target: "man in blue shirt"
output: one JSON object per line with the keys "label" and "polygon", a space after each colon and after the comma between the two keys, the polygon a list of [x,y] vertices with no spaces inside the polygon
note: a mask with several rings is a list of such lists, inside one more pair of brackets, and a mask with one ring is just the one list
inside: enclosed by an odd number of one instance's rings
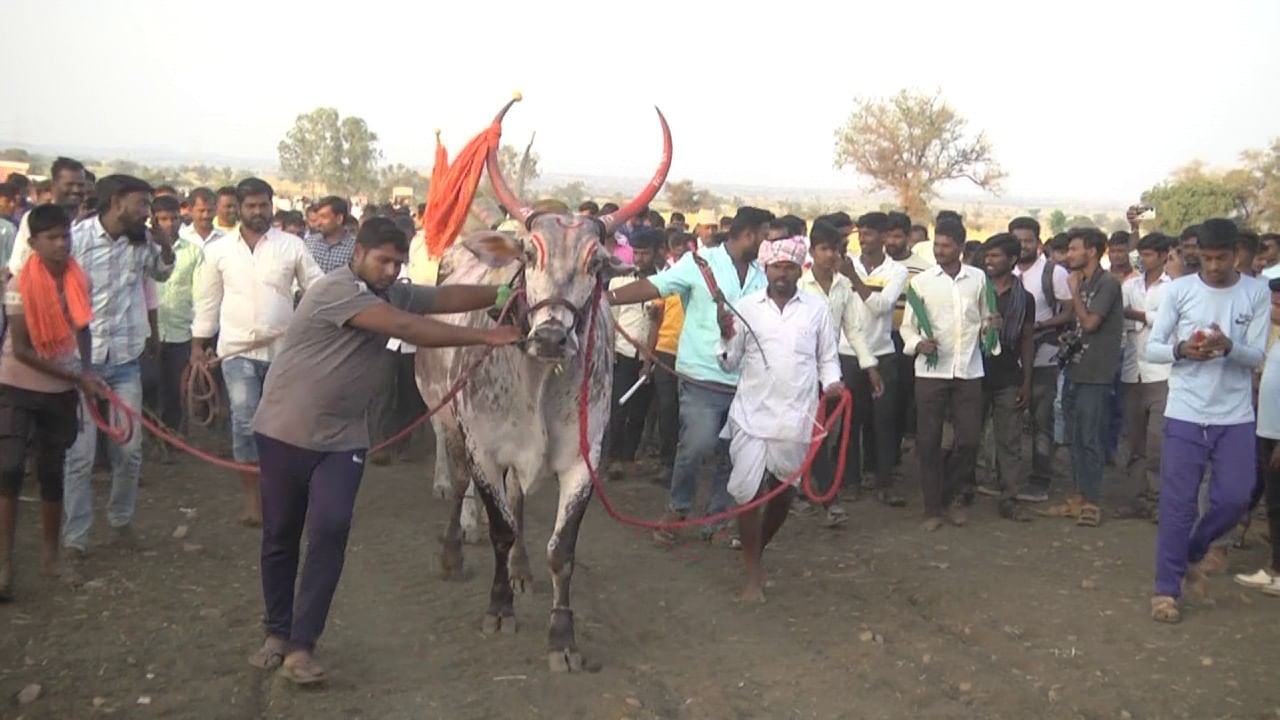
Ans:
{"label": "man in blue shirt", "polygon": [[[728,508],[731,500],[726,489],[729,475],[728,442],[719,438],[738,384],[738,372],[723,369],[718,362],[720,331],[717,315],[718,302],[709,289],[703,273],[708,272],[730,307],[742,297],[766,286],[766,278],[755,258],[774,215],[758,208],[741,207],[732,222],[729,241],[723,245],[687,254],[671,268],[608,293],[611,305],[622,305],[650,301],[676,293],[682,297],[686,318],[680,335],[676,369],[683,376],[679,383],[680,436],[672,472],[669,507],[663,521],[684,519],[691,511],[703,462],[714,452],[717,462],[706,513],[715,514]],[[654,537],[661,542],[674,542],[673,534],[657,530]],[[703,528],[703,539],[711,539],[716,529]]]}
{"label": "man in blue shirt", "polygon": [[[1155,588],[1152,600],[1152,619],[1162,622],[1179,622],[1178,600],[1184,585],[1194,595],[1204,595],[1207,577],[1199,566],[1213,541],[1232,529],[1247,509],[1256,476],[1255,418],[1252,397],[1252,372],[1263,362],[1268,325],[1269,294],[1264,283],[1236,272],[1237,227],[1230,220],[1212,218],[1198,228],[1198,272],[1172,281],[1165,293],[1146,348],[1147,361],[1171,363],[1161,473]],[[1197,496],[1206,466],[1212,463],[1209,510],[1198,518]]]}

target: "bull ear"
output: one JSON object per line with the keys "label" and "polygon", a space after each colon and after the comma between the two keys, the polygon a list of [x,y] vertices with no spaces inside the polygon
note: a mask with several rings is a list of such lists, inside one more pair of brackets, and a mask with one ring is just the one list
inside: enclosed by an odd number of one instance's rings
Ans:
{"label": "bull ear", "polygon": [[520,259],[524,252],[523,243],[518,239],[505,233],[490,231],[483,231],[466,236],[461,242],[464,247],[483,263],[492,268],[498,268],[503,267],[516,260]]}
{"label": "bull ear", "polygon": [[630,275],[636,272],[635,266],[624,261],[601,247],[595,253],[591,262],[591,272],[607,281],[615,277]]}

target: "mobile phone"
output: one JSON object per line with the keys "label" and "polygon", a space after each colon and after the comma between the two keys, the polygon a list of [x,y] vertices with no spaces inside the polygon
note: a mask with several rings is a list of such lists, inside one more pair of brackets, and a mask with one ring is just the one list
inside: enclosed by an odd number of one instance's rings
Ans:
{"label": "mobile phone", "polygon": [[1148,221],[1156,219],[1156,211],[1154,207],[1147,205],[1143,206],[1139,206],[1143,208],[1142,212],[1137,215],[1137,219],[1141,221]]}

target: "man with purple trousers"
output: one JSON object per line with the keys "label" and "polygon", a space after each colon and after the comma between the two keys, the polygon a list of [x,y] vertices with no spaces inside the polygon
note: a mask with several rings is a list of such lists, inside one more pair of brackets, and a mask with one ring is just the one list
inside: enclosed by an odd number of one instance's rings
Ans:
{"label": "man with purple trousers", "polygon": [[[1205,596],[1208,577],[1199,566],[1212,542],[1232,529],[1247,510],[1256,475],[1255,415],[1252,400],[1252,374],[1264,359],[1269,317],[1269,294],[1265,283],[1235,271],[1239,231],[1229,219],[1209,219],[1199,229],[1199,272],[1176,279],[1168,286],[1145,350],[1148,363],[1171,363],[1162,458],[1155,585],[1151,611],[1154,621],[1173,623],[1182,619],[1178,603],[1184,589],[1195,598]],[[1207,466],[1212,466],[1209,509],[1198,518],[1197,496]]]}

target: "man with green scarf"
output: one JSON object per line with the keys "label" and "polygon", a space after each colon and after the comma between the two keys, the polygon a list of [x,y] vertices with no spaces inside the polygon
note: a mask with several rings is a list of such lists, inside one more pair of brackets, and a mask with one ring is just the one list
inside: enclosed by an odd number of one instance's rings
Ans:
{"label": "man with green scarf", "polygon": [[[944,218],[936,227],[934,245],[935,266],[911,279],[901,331],[906,354],[916,356],[917,458],[925,510],[923,529],[932,532],[942,527],[945,518],[958,527],[967,523],[966,511],[956,502],[963,490],[974,485],[976,454],[982,423],[983,336],[989,326],[998,326],[998,317],[990,314],[985,272],[961,262],[961,253],[967,234],[961,222]],[[942,426],[949,419],[954,429],[953,448],[945,453],[942,449]]]}

